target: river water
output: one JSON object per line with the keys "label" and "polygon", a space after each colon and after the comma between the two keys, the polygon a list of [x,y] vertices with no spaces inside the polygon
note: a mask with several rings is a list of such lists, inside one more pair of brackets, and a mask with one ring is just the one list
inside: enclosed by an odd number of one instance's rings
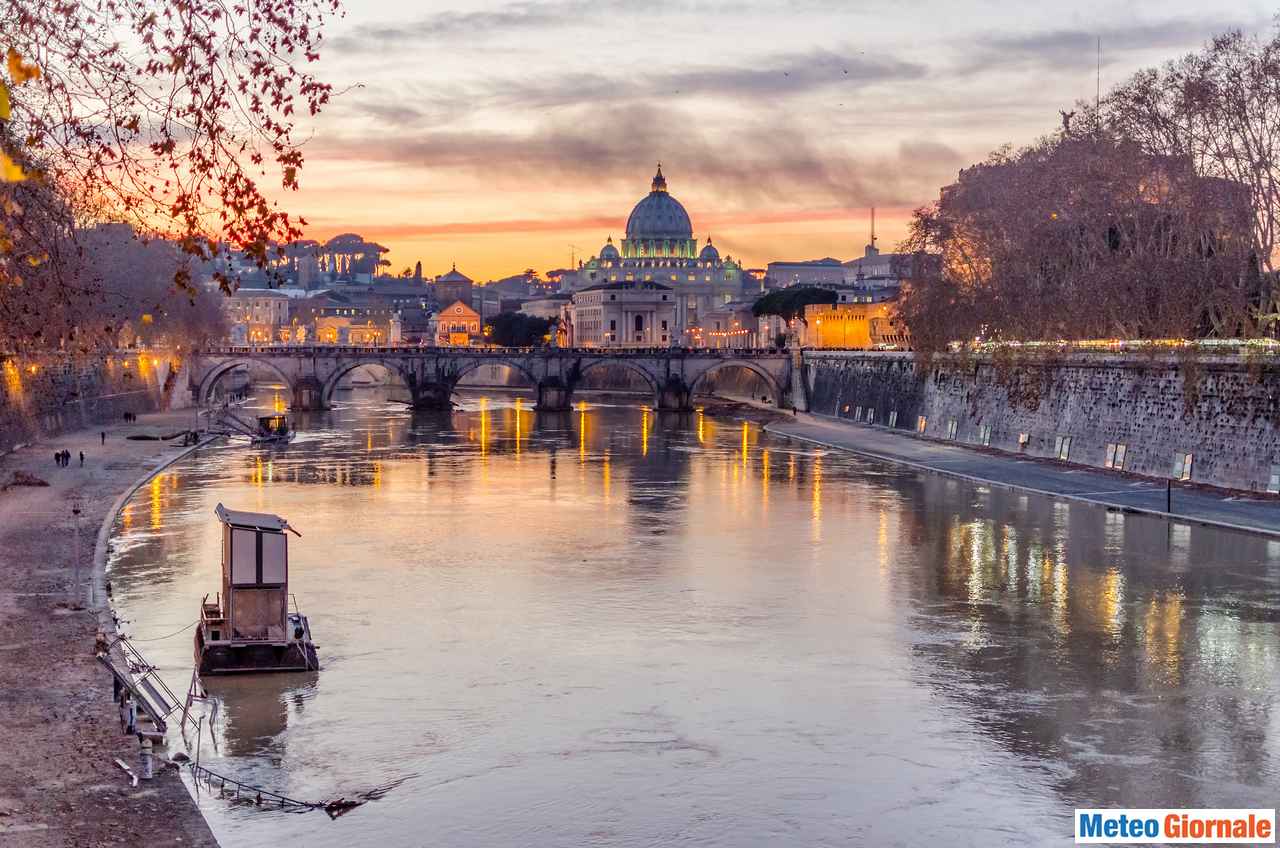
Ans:
{"label": "river water", "polygon": [[218,591],[219,530],[214,505],[283,514],[303,535],[291,540],[291,586],[320,646],[321,673],[208,680],[222,708],[199,753],[206,767],[311,801],[370,793],[377,799],[332,822],[322,813],[266,812],[202,793],[201,804],[223,846],[457,846],[1070,845],[1073,806],[1268,807],[1277,799],[1280,746],[1280,544],[1253,536],[1180,525],[976,485],[787,442],[736,421],[591,402],[571,414],[538,416],[516,395],[466,396],[452,415],[417,416],[373,393],[344,395],[340,409],[299,418],[299,439],[281,450],[211,447],[156,478],[123,513],[108,569],[118,613],[175,690],[184,694],[191,676],[191,630],[202,595]]}

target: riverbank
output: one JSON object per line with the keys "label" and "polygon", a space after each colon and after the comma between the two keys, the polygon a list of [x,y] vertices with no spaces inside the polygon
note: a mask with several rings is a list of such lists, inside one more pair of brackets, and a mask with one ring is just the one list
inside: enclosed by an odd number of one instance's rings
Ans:
{"label": "riverbank", "polygon": [[794,418],[764,425],[769,433],[877,459],[979,482],[1096,504],[1103,507],[1150,514],[1164,518],[1280,537],[1280,502],[1273,498],[1251,497],[1246,493],[1207,487],[1173,484],[1169,508],[1164,480],[1111,471],[919,437],[906,431],[853,423],[802,413]]}
{"label": "riverbank", "polygon": [[[0,493],[0,551],[4,552],[0,583],[0,741],[0,834],[6,847],[43,848],[47,846],[172,845],[217,847],[216,841],[174,768],[159,771],[156,779],[133,788],[114,758],[137,768],[138,742],[121,732],[108,674],[93,657],[94,637],[104,622],[111,624],[104,593],[95,587],[95,538],[101,525],[113,516],[120,498],[155,469],[185,452],[179,441],[129,441],[127,435],[176,431],[192,424],[192,412],[188,410],[141,415],[136,423],[70,432],[0,457],[0,486],[13,481],[15,472],[49,483],[45,486],[11,486]],[[52,455],[63,448],[71,452],[70,468],[57,467]]]}

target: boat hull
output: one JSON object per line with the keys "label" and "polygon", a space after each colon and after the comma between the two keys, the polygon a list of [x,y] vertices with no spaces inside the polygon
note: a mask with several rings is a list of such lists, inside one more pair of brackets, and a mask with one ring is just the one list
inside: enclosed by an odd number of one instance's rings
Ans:
{"label": "boat hull", "polygon": [[319,671],[319,663],[315,645],[309,641],[294,640],[284,644],[262,643],[205,643],[199,630],[195,640],[195,664],[200,676],[258,673]]}

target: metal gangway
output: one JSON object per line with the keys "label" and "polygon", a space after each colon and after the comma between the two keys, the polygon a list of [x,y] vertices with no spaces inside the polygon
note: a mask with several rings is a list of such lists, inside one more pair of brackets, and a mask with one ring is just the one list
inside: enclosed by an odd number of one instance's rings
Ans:
{"label": "metal gangway", "polygon": [[[117,695],[122,690],[128,692],[141,712],[154,726],[156,735],[163,736],[168,728],[171,717],[183,704],[159,675],[156,667],[147,661],[127,636],[122,635],[99,647],[95,658],[114,675]],[[179,721],[185,734],[185,724],[191,721],[185,709]]]}

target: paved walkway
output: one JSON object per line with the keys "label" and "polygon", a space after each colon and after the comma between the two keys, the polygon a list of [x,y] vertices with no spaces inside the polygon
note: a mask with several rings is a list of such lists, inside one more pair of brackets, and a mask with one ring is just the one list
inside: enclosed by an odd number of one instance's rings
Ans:
{"label": "paved walkway", "polygon": [[981,482],[1194,522],[1266,534],[1280,537],[1280,501],[1231,492],[1173,485],[1171,510],[1166,510],[1166,482],[1161,480],[927,439],[899,430],[836,420],[802,413],[796,418],[766,425],[767,432],[879,459]]}

